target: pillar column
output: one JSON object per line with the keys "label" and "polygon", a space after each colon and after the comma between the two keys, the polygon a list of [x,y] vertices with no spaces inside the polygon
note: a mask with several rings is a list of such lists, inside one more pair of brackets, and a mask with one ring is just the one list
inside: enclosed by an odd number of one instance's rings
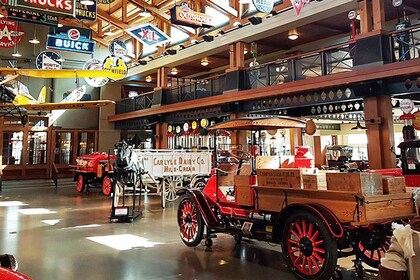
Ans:
{"label": "pillar column", "polygon": [[300,128],[291,128],[290,131],[290,138],[291,154],[294,155],[295,147],[304,145],[303,144],[302,131],[302,129]]}
{"label": "pillar column", "polygon": [[314,142],[314,149],[313,154],[314,152],[314,162],[316,167],[319,167],[325,164],[325,156],[323,153],[321,145],[321,136],[313,136]]}
{"label": "pillar column", "polygon": [[365,0],[360,2],[360,7],[359,5],[360,11],[360,33],[363,34],[370,32],[372,29],[372,16],[373,18],[372,11],[372,5],[371,0]]}
{"label": "pillar column", "polygon": [[368,160],[370,169],[394,168],[396,165],[396,160],[395,156],[391,151],[391,147],[395,146],[394,137],[394,132],[392,111],[391,96],[373,96],[373,97],[364,97],[364,110],[367,129],[368,147]]}
{"label": "pillar column", "polygon": [[157,69],[157,88],[159,88],[159,89],[168,87],[168,78],[169,68],[167,67],[162,67]]}
{"label": "pillar column", "polygon": [[385,13],[384,0],[372,0],[373,20],[373,30],[381,30],[385,29]]}
{"label": "pillar column", "polygon": [[155,144],[155,148],[158,149],[167,149],[168,147],[168,138],[167,134],[168,124],[166,123],[157,123],[156,125]]}

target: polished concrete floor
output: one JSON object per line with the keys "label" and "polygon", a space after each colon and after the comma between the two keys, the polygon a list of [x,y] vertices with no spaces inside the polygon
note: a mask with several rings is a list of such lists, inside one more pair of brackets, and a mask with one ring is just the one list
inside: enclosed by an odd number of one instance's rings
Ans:
{"label": "polished concrete floor", "polygon": [[[98,188],[82,194],[76,192],[74,183],[66,179],[60,181],[60,185],[56,190],[50,181],[4,181],[0,199],[0,253],[15,254],[19,263],[19,271],[36,280],[80,280],[84,279],[95,280],[120,279],[124,280],[141,279],[280,279],[295,279],[283,261],[280,246],[257,241],[245,240],[237,246],[231,236],[220,234],[214,239],[213,251],[205,251],[204,242],[196,248],[187,248],[179,238],[176,222],[176,203],[169,203],[165,209],[160,208],[160,197],[153,195],[143,196],[143,216],[130,223],[109,223],[108,218],[110,213],[111,199],[103,196]],[[340,260],[345,279],[355,279],[351,270],[351,260]]]}

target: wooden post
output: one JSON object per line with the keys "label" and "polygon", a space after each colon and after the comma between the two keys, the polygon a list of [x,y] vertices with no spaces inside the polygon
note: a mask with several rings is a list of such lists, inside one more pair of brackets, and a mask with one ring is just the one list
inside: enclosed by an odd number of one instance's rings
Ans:
{"label": "wooden post", "polygon": [[291,155],[294,155],[295,149],[298,145],[299,146],[303,145],[302,132],[300,128],[291,128],[290,131],[290,141],[291,151]]}
{"label": "wooden post", "polygon": [[168,147],[168,138],[167,134],[168,124],[166,123],[157,123],[156,125],[155,144],[155,148],[158,149],[167,149]]}
{"label": "wooden post", "polygon": [[363,34],[370,32],[372,29],[372,16],[373,18],[372,11],[372,5],[371,0],[365,0],[360,2],[360,33]]}
{"label": "wooden post", "polygon": [[162,67],[157,69],[157,88],[163,88],[168,87],[168,76],[169,68],[167,67]]}
{"label": "wooden post", "polygon": [[321,145],[321,137],[319,136],[314,136],[314,152],[313,150],[314,156],[314,162],[316,167],[319,167],[325,164],[325,156],[323,153]]}
{"label": "wooden post", "polygon": [[246,44],[243,42],[237,42],[236,45],[236,65],[239,69],[240,68],[244,67],[245,63],[245,56],[244,52],[246,47]]}
{"label": "wooden post", "polygon": [[235,46],[236,44],[234,43],[230,45],[229,50],[229,59],[230,63],[229,65],[229,69],[233,69],[236,68],[236,50]]}
{"label": "wooden post", "polygon": [[373,30],[380,30],[385,29],[385,13],[384,0],[372,0],[373,20]]}
{"label": "wooden post", "polygon": [[391,147],[394,146],[394,132],[392,111],[391,96],[364,97],[364,109],[367,129],[368,147],[368,160],[370,169],[394,168],[396,164],[396,160],[395,156],[391,151]]}

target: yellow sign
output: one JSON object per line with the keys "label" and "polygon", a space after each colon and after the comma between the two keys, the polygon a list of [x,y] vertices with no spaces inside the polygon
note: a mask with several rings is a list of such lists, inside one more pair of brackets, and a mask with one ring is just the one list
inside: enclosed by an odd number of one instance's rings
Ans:
{"label": "yellow sign", "polygon": [[113,79],[116,80],[120,80],[126,77],[126,76],[128,72],[128,67],[124,60],[122,58],[113,56],[109,56],[104,60],[103,65],[103,69],[109,70],[110,71],[115,75]]}

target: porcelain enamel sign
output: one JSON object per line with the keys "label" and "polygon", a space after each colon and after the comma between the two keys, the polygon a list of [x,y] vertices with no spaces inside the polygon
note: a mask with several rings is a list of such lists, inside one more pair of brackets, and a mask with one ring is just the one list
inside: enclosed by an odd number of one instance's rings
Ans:
{"label": "porcelain enamel sign", "polygon": [[16,22],[4,19],[0,19],[0,48],[11,48],[16,46],[21,40],[24,33],[22,29],[20,27]]}
{"label": "porcelain enamel sign", "polygon": [[309,3],[311,1],[309,0],[291,0],[291,2],[297,15],[299,15],[304,5]]}
{"label": "porcelain enamel sign", "polygon": [[126,32],[130,34],[130,35],[144,44],[148,45],[149,46],[154,46],[161,45],[169,41],[170,41],[171,38],[167,35],[164,32],[153,25],[149,23],[147,23],[147,24],[127,29]]}

